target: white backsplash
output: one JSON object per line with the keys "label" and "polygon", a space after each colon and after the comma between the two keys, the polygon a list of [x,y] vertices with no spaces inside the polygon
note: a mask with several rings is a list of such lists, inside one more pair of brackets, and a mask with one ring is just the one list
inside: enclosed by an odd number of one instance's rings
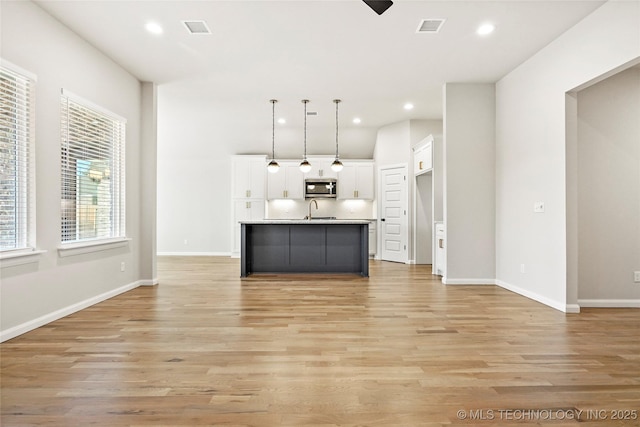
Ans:
{"label": "white backsplash", "polygon": [[[318,209],[315,208],[315,204],[312,205],[311,217],[328,217],[332,216],[341,219],[371,219],[376,218],[376,214],[373,201],[361,200],[339,200],[321,199],[317,199],[318,205]],[[310,201],[294,200],[272,200],[267,202],[267,210],[266,214],[268,219],[303,219],[308,213]]]}

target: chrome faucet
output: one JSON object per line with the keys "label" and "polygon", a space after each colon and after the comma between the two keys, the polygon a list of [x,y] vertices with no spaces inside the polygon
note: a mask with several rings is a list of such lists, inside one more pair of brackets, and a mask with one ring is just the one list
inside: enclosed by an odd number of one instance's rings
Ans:
{"label": "chrome faucet", "polygon": [[309,203],[308,210],[308,214],[307,219],[310,220],[312,219],[311,211],[311,207],[312,203],[315,203],[316,210],[318,210],[318,204],[316,200],[315,199],[311,199]]}

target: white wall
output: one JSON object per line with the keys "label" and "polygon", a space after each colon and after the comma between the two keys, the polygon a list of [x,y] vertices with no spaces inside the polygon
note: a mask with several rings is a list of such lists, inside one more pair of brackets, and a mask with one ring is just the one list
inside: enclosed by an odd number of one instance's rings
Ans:
{"label": "white wall", "polygon": [[[412,199],[411,195],[414,187],[414,179],[409,179],[409,177],[413,177],[413,166],[412,147],[418,143],[429,135],[442,135],[442,120],[408,120],[406,121],[390,124],[379,129],[374,150],[374,159],[376,163],[376,194],[379,187],[377,171],[382,167],[393,165],[407,164],[408,168],[408,183],[407,193],[409,197],[408,208],[409,215],[408,220],[409,227],[408,250],[408,254],[414,254],[413,245],[413,232],[411,228],[413,223],[412,212],[413,212]],[[435,141],[440,141],[438,137]]]}
{"label": "white wall", "polygon": [[[498,82],[496,88],[497,103],[496,206],[497,279],[500,285],[559,309],[572,311],[577,309],[575,284],[568,283],[567,256],[567,222],[572,223],[576,220],[566,206],[567,200],[572,200],[565,190],[566,176],[576,172],[565,167],[575,153],[565,152],[567,135],[565,93],[640,56],[640,2],[609,1]],[[534,201],[544,201],[546,209],[544,214],[533,214]],[[525,264],[525,272],[521,274],[520,265]]]}
{"label": "white wall", "polygon": [[[231,155],[235,153],[232,144],[221,140],[211,125],[216,119],[216,112],[205,104],[181,103],[180,98],[168,96],[165,86],[158,86],[158,221],[157,227],[158,253],[175,252],[213,254],[230,254],[230,229]],[[256,153],[237,153],[242,154],[260,154]]]}
{"label": "white wall", "polygon": [[491,84],[473,84],[447,83],[444,88],[444,210],[446,269],[443,284],[486,284],[495,282],[495,86]]}
{"label": "white wall", "polygon": [[415,210],[415,234],[416,238],[414,244],[415,253],[414,258],[416,264],[432,264],[433,256],[433,180],[433,171],[416,176],[415,179],[416,203]]}
{"label": "white wall", "polygon": [[443,221],[444,217],[444,147],[442,133],[434,135],[433,150],[433,187],[434,207],[433,212],[434,222]]}
{"label": "white wall", "polygon": [[[1,26],[2,57],[37,76],[35,109],[37,234],[37,248],[48,251],[34,263],[15,266],[2,265],[0,291],[2,296],[0,304],[2,339],[7,339],[34,328],[103,298],[138,284],[141,277],[140,235],[141,211],[140,192],[142,163],[140,152],[141,108],[141,87],[139,81],[47,14],[31,2],[2,2]],[[127,236],[133,239],[124,247],[62,258],[58,256],[57,248],[60,243],[60,99],[62,87],[127,119],[126,170]],[[120,262],[125,262],[125,272],[120,271]]]}
{"label": "white wall", "polygon": [[411,147],[411,142],[410,121],[401,122],[390,124],[379,129],[376,140],[376,144],[374,150],[374,159],[378,169],[383,166],[410,163]]}
{"label": "white wall", "polygon": [[141,204],[140,243],[140,277],[153,283],[157,285],[157,267],[156,263],[157,245],[157,88],[155,84],[150,82],[143,82],[141,86],[142,110],[140,144],[140,200]]}
{"label": "white wall", "polygon": [[623,305],[631,303],[635,300],[636,306],[640,307],[640,285],[633,283],[633,271],[640,271],[640,68],[631,68],[579,92],[578,99],[578,295],[580,306]]}

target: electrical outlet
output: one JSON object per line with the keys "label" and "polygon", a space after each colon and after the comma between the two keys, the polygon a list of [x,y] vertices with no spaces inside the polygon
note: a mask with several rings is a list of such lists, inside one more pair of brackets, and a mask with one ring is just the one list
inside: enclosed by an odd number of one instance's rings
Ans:
{"label": "electrical outlet", "polygon": [[520,271],[521,273],[525,273],[525,264],[521,264],[520,267]]}
{"label": "electrical outlet", "polygon": [[121,272],[124,272],[125,270],[125,262],[123,262],[125,261],[121,262],[120,269]]}
{"label": "electrical outlet", "polygon": [[537,213],[544,213],[545,209],[544,202],[534,202],[534,212]]}
{"label": "electrical outlet", "polygon": [[634,282],[636,283],[640,283],[640,271],[635,271],[634,274]]}

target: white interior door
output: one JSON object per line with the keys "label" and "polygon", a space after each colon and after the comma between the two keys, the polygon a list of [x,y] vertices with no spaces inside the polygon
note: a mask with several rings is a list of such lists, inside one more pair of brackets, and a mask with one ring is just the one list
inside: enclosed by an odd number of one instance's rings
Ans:
{"label": "white interior door", "polygon": [[407,240],[408,235],[407,224],[407,202],[406,195],[407,193],[406,166],[393,168],[382,169],[380,175],[381,207],[380,212],[381,230],[381,259],[386,261],[407,262]]}

